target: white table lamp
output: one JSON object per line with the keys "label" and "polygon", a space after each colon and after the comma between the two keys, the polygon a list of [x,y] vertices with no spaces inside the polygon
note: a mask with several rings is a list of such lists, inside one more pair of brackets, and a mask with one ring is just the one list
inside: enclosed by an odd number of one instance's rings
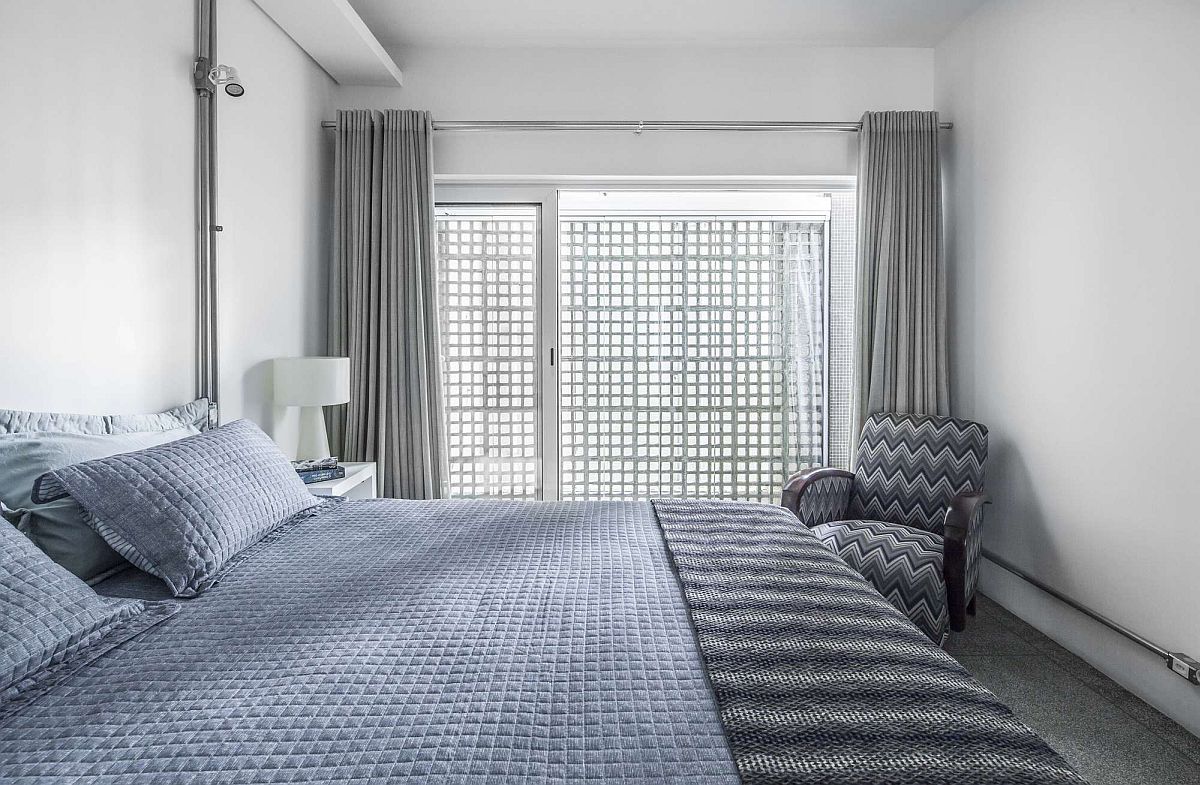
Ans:
{"label": "white table lamp", "polygon": [[274,359],[274,400],[277,406],[301,406],[300,434],[297,455],[297,459],[312,459],[329,457],[330,449],[322,410],[322,406],[346,403],[350,398],[350,370],[349,357],[295,357]]}

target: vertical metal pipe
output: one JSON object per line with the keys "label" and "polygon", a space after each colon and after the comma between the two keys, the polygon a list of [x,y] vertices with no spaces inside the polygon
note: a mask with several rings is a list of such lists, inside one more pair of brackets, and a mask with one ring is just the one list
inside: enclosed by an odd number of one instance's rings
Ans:
{"label": "vertical metal pipe", "polygon": [[215,59],[216,24],[215,17],[215,0],[196,0],[196,59],[193,71],[193,86],[196,96],[196,203],[197,367],[197,397],[207,397],[210,402],[210,424],[215,425],[217,417],[218,379],[217,306],[217,258],[215,233],[220,230],[215,224],[216,204],[216,93],[206,77]]}
{"label": "vertical metal pipe", "polygon": [[[218,418],[219,383],[218,286],[218,247],[217,232],[221,231],[221,226],[217,224],[217,93],[213,88],[209,93],[207,169],[208,215],[207,233],[208,237],[208,288],[209,382],[210,415],[211,425],[215,425]],[[215,62],[215,43],[216,35],[215,0],[207,0],[213,9],[210,13],[210,61]]]}
{"label": "vertical metal pipe", "polygon": [[195,371],[197,397],[203,397],[207,390],[207,319],[206,267],[207,253],[205,246],[206,233],[203,231],[206,201],[203,183],[207,180],[203,170],[205,157],[202,152],[206,147],[207,114],[209,103],[201,89],[196,84],[204,64],[204,56],[207,51],[207,31],[208,19],[205,0],[196,0],[196,59],[193,65],[193,89],[196,97],[194,190],[196,289],[196,367]]}

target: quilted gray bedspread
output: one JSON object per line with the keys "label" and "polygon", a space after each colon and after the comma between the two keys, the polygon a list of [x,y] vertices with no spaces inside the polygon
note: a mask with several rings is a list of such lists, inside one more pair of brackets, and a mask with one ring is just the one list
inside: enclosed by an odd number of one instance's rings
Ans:
{"label": "quilted gray bedspread", "polygon": [[[649,504],[575,503],[358,501],[334,504],[328,513],[283,527],[230,566],[218,583],[163,623],[84,667],[0,724],[0,781],[4,783],[154,783],[514,783],[600,782],[734,785],[738,781],[679,589]],[[133,571],[104,589],[110,593],[163,596],[160,583]]]}
{"label": "quilted gray bedspread", "polygon": [[[804,529],[769,507],[678,502],[650,504],[610,502],[579,503],[359,501],[331,504],[323,514],[282,527],[230,565],[215,585],[159,626],[81,666],[0,723],[0,782],[6,783],[531,783],[574,782],[735,784],[767,782],[924,783],[1079,783],[1056,755]],[[132,570],[100,587],[108,593],[145,597],[166,596],[161,583]]]}

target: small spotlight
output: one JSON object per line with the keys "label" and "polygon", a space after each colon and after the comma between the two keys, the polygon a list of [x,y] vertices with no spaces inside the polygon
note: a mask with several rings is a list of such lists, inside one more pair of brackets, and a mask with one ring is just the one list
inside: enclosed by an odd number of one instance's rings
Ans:
{"label": "small spotlight", "polygon": [[224,86],[225,92],[232,97],[240,97],[244,95],[245,89],[240,81],[237,69],[231,66],[220,64],[209,70],[208,81],[215,86]]}

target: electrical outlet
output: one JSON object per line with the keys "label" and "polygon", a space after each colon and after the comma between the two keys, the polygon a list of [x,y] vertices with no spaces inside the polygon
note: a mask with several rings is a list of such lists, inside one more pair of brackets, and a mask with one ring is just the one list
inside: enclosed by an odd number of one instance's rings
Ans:
{"label": "electrical outlet", "polygon": [[1182,653],[1170,653],[1168,656],[1168,663],[1172,670],[1193,684],[1200,685],[1200,663],[1187,655]]}

